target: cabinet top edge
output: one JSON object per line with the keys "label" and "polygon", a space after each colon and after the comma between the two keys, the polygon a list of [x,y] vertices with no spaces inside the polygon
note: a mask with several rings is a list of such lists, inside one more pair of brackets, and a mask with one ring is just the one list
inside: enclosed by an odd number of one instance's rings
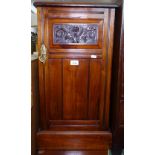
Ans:
{"label": "cabinet top edge", "polygon": [[122,2],[122,0],[35,0],[33,4],[34,4],[35,7],[44,7],[48,6],[55,7],[61,7],[59,6],[64,7],[89,7],[104,8],[115,8],[121,6]]}

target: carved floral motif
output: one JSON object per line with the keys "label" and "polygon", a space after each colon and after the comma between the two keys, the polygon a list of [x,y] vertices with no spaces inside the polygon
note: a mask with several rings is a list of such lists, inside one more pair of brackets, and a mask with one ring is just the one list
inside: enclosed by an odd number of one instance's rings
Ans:
{"label": "carved floral motif", "polygon": [[73,43],[79,44],[96,44],[98,39],[98,25],[96,24],[54,24],[53,26],[54,44],[68,44]]}

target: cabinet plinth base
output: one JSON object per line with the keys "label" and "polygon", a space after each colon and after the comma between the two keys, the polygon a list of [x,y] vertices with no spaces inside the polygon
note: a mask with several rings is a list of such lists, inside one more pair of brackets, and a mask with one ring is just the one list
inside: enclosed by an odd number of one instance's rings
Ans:
{"label": "cabinet plinth base", "polygon": [[111,147],[112,137],[111,133],[107,131],[41,131],[37,133],[37,146],[38,150],[107,150]]}
{"label": "cabinet plinth base", "polygon": [[48,150],[44,151],[46,150],[42,150],[37,152],[39,153],[36,155],[108,155],[108,151],[107,150],[101,151],[52,151]]}

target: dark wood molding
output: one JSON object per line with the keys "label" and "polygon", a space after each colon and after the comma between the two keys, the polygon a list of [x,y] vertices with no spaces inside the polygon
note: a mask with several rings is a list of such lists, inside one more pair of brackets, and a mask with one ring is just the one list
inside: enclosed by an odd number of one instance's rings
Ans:
{"label": "dark wood molding", "polygon": [[111,91],[112,89],[111,98],[111,114],[110,112],[111,120],[111,124],[113,139],[112,143],[113,149],[120,149],[124,148],[124,31],[123,10],[123,6],[122,6],[116,10],[115,32],[114,43],[114,50],[113,59],[112,78],[112,84]]}
{"label": "dark wood molding", "polygon": [[80,151],[58,151],[44,150],[39,150],[37,155],[107,155],[108,150],[107,152],[107,150],[101,151],[82,151],[84,150]]}
{"label": "dark wood molding", "polygon": [[31,103],[32,101],[31,106],[31,153],[32,155],[36,155],[36,147],[37,149],[36,142],[36,133],[38,130],[39,120],[38,116],[40,115],[38,114],[39,108],[39,91],[38,86],[39,88],[38,73],[38,59],[34,59],[36,60],[31,60]]}
{"label": "dark wood molding", "polygon": [[111,139],[112,137],[110,132],[94,131],[63,131],[65,132],[57,131],[42,131],[37,133],[37,148],[40,150],[107,150],[111,145]]}
{"label": "dark wood molding", "polygon": [[72,7],[94,7],[98,8],[96,7],[101,8],[99,7],[112,8],[119,7],[121,5],[122,1],[120,0],[92,0],[94,1],[86,0],[76,0],[78,1],[69,0],[63,1],[65,0],[35,0],[34,5],[34,6],[38,7],[39,6],[45,7],[49,6],[54,7],[60,7],[58,6],[65,7],[69,7],[67,6]]}

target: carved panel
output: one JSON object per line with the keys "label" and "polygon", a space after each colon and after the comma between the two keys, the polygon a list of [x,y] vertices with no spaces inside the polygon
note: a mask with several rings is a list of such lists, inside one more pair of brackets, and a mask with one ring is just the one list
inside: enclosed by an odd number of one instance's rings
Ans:
{"label": "carved panel", "polygon": [[54,44],[97,44],[98,40],[98,24],[54,24],[53,27],[53,40]]}

